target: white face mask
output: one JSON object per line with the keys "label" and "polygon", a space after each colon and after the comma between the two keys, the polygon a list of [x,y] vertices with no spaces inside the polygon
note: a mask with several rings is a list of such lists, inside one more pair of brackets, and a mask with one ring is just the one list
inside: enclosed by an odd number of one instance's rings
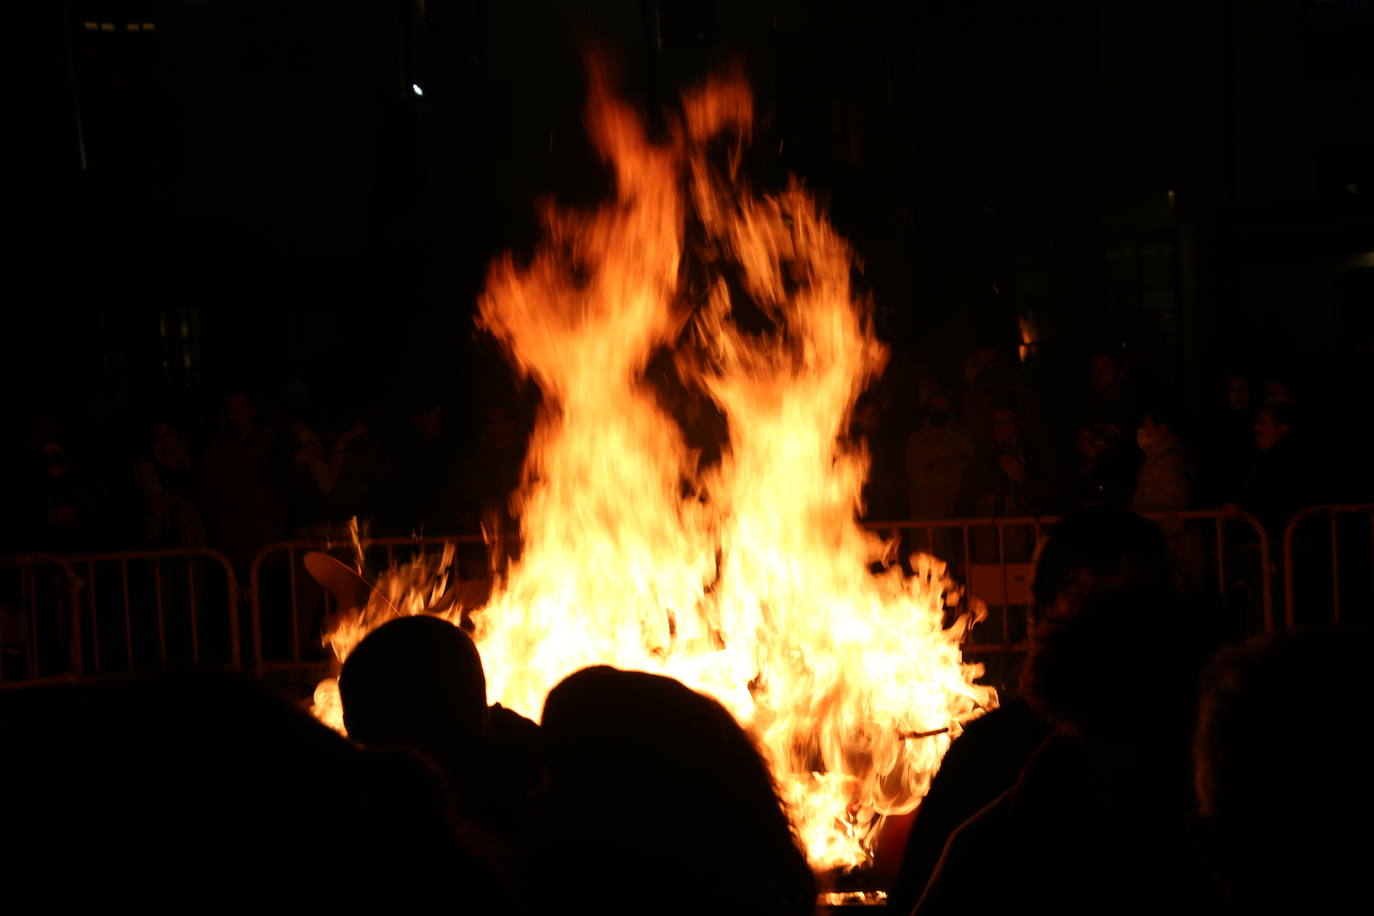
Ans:
{"label": "white face mask", "polygon": [[1138,445],[1142,452],[1147,451],[1149,446],[1153,440],[1152,436],[1148,435],[1147,431],[1143,428],[1138,428],[1136,440]]}

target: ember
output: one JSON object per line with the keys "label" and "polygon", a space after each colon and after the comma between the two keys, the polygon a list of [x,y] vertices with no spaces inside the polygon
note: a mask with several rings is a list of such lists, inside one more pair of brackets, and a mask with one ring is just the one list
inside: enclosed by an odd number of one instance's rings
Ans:
{"label": "ember", "polygon": [[[961,723],[996,704],[995,690],[975,683],[982,667],[962,662],[959,642],[976,615],[968,608],[947,628],[944,615],[959,597],[940,560],[913,556],[911,577],[891,562],[877,575],[870,566],[890,556],[890,546],[855,523],[869,459],[844,439],[856,398],[883,367],[886,355],[849,283],[853,256],[798,182],[772,198],[753,194],[739,168],[752,123],[752,97],[743,81],[722,79],[687,95],[665,143],[652,142],[635,115],[594,71],[587,119],[594,142],[616,176],[617,197],[592,212],[545,209],[545,241],[526,265],[508,257],[492,266],[478,322],[504,344],[516,369],[539,384],[545,400],[516,500],[523,551],[497,581],[487,606],[472,612],[492,700],[536,718],[550,688],[579,668],[599,663],[666,674],[718,699],[749,729],[769,762],[812,865],[819,871],[868,861],[884,816],[913,810]],[[703,467],[644,375],[651,358],[668,349],[685,386],[711,399],[727,420],[728,439],[718,463]],[[425,612],[444,589],[409,566],[383,582],[384,595],[334,626],[330,640],[341,659],[364,633],[394,614]],[[684,282],[684,240],[691,225],[693,250],[712,278],[696,302]],[[740,292],[771,326],[764,334],[745,331],[736,320]],[[317,695],[317,713],[337,722],[337,695],[328,681]]]}

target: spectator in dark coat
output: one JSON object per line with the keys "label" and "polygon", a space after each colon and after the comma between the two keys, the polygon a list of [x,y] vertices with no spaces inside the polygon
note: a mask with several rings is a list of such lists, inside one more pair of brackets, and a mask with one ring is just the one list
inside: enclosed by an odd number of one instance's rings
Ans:
{"label": "spectator in dark coat", "polygon": [[220,432],[206,451],[201,475],[202,497],[212,545],[223,552],[246,581],[248,570],[255,555],[263,546],[284,536],[286,524],[286,506],[282,493],[276,424],[244,391],[237,391],[225,400],[225,420]]}
{"label": "spectator in dark coat", "polygon": [[1295,407],[1281,402],[1267,405],[1260,410],[1254,426],[1254,433],[1257,450],[1253,467],[1239,495],[1239,507],[1255,516],[1269,531],[1271,538],[1282,538],[1285,526],[1296,511],[1311,503],[1318,489],[1298,426]]}

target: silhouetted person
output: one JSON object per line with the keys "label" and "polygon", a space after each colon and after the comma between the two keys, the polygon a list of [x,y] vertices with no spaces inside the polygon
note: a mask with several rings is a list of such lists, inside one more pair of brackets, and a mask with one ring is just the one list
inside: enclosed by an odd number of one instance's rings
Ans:
{"label": "silhouetted person", "polygon": [[1183,511],[1191,507],[1196,474],[1192,453],[1178,431],[1179,422],[1176,414],[1164,406],[1152,406],[1143,413],[1137,432],[1137,444],[1144,456],[1138,471],[1136,484],[1129,506],[1139,513],[1157,513]]}
{"label": "silhouetted person", "polygon": [[[1143,411],[1136,435],[1137,444],[1142,454],[1135,485],[1129,505],[1136,512],[1155,515],[1183,512],[1193,507],[1197,483],[1197,471],[1192,450],[1181,434],[1182,414],[1166,402],[1155,400]],[[1177,562],[1179,580],[1186,590],[1194,591],[1205,581],[1207,548],[1202,539],[1202,532],[1197,526],[1190,529],[1183,518],[1160,517],[1155,520],[1165,534]]]}
{"label": "silhouetted person", "polygon": [[[1057,502],[1055,477],[1046,452],[1036,448],[1028,434],[1021,405],[1013,401],[1000,401],[991,410],[991,445],[980,452],[966,469],[958,502],[960,517],[987,518],[1034,517],[1049,513]],[[999,531],[987,525],[971,529],[969,545],[971,563],[1029,562],[1035,546],[1033,532],[1029,526],[1015,526]]]}
{"label": "silhouetted person", "polygon": [[1258,408],[1249,377],[1242,373],[1233,373],[1226,378],[1224,389],[1206,417],[1207,443],[1204,454],[1207,496],[1201,501],[1208,506],[1235,501],[1253,460],[1256,449],[1253,430]]}
{"label": "silhouetted person", "polygon": [[246,574],[258,550],[285,535],[286,509],[275,467],[277,440],[275,426],[246,393],[238,391],[226,398],[224,424],[206,451],[202,471],[202,504],[205,508],[213,545],[223,552],[246,581]]}
{"label": "silhouetted person", "polygon": [[[1198,673],[1214,645],[1213,624],[1198,609],[1187,607],[1170,587],[1136,580],[1101,593],[1069,589],[1042,612],[1023,674],[1023,690],[1032,706],[1056,728],[1023,769],[1014,786],[959,828],[950,840],[915,912],[920,913],[1011,911],[1089,913],[1216,912],[1220,892],[1199,861],[1189,831],[1191,799],[1189,745]],[[974,880],[987,870],[999,877],[996,882]]]}
{"label": "silhouetted person", "polygon": [[599,912],[810,914],[815,911],[815,881],[786,818],[767,767],[749,737],[720,704],[666,677],[597,666],[577,672],[552,689],[546,701],[541,724],[548,755],[548,786],[541,811],[545,842],[540,879],[551,907],[572,911],[580,898]]}
{"label": "silhouetted person", "polygon": [[[1056,727],[1018,776],[1017,783],[952,835],[915,913],[976,912],[1143,913],[1216,912],[1220,891],[1199,862],[1189,830],[1190,810],[1189,737],[1197,680],[1210,640],[1198,639],[1198,622],[1171,589],[1136,583],[1110,592],[1059,601],[1041,620],[1022,683],[1032,706]],[[999,876],[995,883],[973,880],[986,869]]]}
{"label": "silhouetted person", "polygon": [[1368,630],[1346,627],[1262,636],[1219,656],[1208,671],[1199,713],[1195,752],[1197,799],[1213,861],[1223,881],[1231,914],[1347,912],[1368,897],[1368,833],[1374,813],[1374,784],[1369,776],[1367,670],[1374,643]]}
{"label": "silhouetted person", "polygon": [[1073,457],[1073,474],[1066,487],[1065,504],[1069,510],[1100,506],[1124,506],[1132,493],[1135,481],[1131,474],[1132,462],[1127,458],[1119,431],[1110,424],[1084,423],[1077,432]]}
{"label": "silhouetted person", "polygon": [[145,546],[160,548],[204,547],[206,543],[205,521],[196,500],[198,485],[189,447],[181,433],[171,422],[159,421],[153,426],[146,454],[134,462],[134,476],[143,500]]}
{"label": "silhouetted person", "polygon": [[55,690],[43,688],[0,697],[0,728],[8,768],[17,766],[26,792],[5,810],[7,826],[26,841],[6,856],[8,873],[24,880],[8,888],[72,905],[146,909],[258,906],[267,898],[341,902],[385,896],[402,909],[444,894],[460,912],[491,912],[503,899],[485,868],[461,846],[450,822],[442,780],[424,761],[408,753],[360,751],[284,698],[246,678],[215,671],[185,671],[108,685]]}
{"label": "silhouetted person", "polygon": [[[915,816],[898,877],[889,894],[889,908],[895,912],[908,912],[920,897],[952,832],[1013,785],[1026,763],[1051,732],[1051,723],[1032,709],[1023,697],[1004,698],[1000,707],[969,723],[951,746]],[[1116,590],[1132,583],[1166,586],[1171,576],[1169,550],[1157,526],[1123,508],[1093,508],[1071,514],[1052,527],[1037,551],[1032,589],[1036,617],[1063,601],[1081,600],[1081,596]]]}
{"label": "silhouetted person", "polygon": [[439,759],[483,739],[490,729],[484,670],[477,649],[468,636],[450,622],[424,614],[390,620],[363,639],[345,661],[339,680],[345,725],[351,738],[366,746],[397,745],[415,747]]}
{"label": "silhouetted person", "polygon": [[937,389],[931,392],[924,408],[921,425],[907,437],[905,458],[908,493],[907,518],[915,520],[954,518],[966,469],[974,454],[973,435],[954,418],[952,399],[947,391]]}
{"label": "silhouetted person", "polygon": [[1270,375],[1265,384],[1265,406],[1280,404],[1292,407],[1299,404],[1298,392],[1300,388],[1297,381],[1297,373],[1291,369],[1286,369]]}
{"label": "silhouetted person", "polygon": [[1129,436],[1134,429],[1138,418],[1138,409],[1131,391],[1127,374],[1118,351],[1114,349],[1102,348],[1093,353],[1090,360],[1088,393],[1083,408],[1083,422],[1111,426],[1124,438]]}
{"label": "silhouetted person", "polygon": [[1044,741],[1050,730],[1049,724],[1019,699],[1009,699],[996,709],[967,724],[959,737],[953,741],[913,819],[899,871],[889,892],[888,910],[895,913],[908,913],[920,897],[952,832],[1012,785],[1028,758]]}
{"label": "silhouetted person", "polygon": [[298,420],[289,426],[293,454],[289,474],[290,525],[297,538],[326,539],[346,525],[351,518],[371,519],[378,504],[378,498],[390,473],[388,458],[366,423],[353,410],[334,409],[320,412],[310,424]]}
{"label": "silhouetted person", "polygon": [[1252,468],[1237,500],[1241,508],[1253,515],[1265,526],[1271,538],[1282,539],[1285,527],[1294,513],[1309,504],[1318,488],[1300,432],[1297,428],[1296,408],[1284,403],[1270,403],[1260,409],[1253,429],[1257,451]]}
{"label": "silhouetted person", "polygon": [[1006,346],[992,345],[988,342],[976,348],[965,363],[964,371],[968,386],[963,395],[963,425],[973,434],[977,448],[984,452],[994,450],[994,411],[1009,404],[1016,405],[1024,435],[1031,449],[1037,452],[1047,452],[1049,441],[1037,394],[1028,383],[1020,365],[1010,359],[1010,351]]}
{"label": "silhouetted person", "polygon": [[1241,416],[1246,416],[1254,407],[1253,387],[1248,376],[1243,373],[1236,372],[1229,375],[1226,380],[1224,400],[1226,408]]}
{"label": "silhouetted person", "polygon": [[1054,496],[1053,479],[1045,456],[1034,448],[1028,436],[1023,413],[1018,403],[1004,400],[996,403],[990,411],[990,446],[978,455],[965,472],[960,514],[975,517],[1003,517],[1034,516],[1049,512]]}
{"label": "silhouetted person", "polygon": [[540,775],[536,754],[537,726],[499,705],[488,708],[484,673],[479,653],[468,635],[448,621],[429,615],[414,615],[391,620],[365,637],[346,658],[338,681],[346,729],[352,739],[367,747],[404,747],[421,751],[436,762],[448,777],[460,814],[517,849],[527,841],[527,801]]}

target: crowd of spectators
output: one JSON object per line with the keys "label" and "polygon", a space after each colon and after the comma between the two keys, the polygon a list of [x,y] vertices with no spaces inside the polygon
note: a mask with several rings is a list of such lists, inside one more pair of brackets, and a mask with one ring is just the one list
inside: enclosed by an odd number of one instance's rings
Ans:
{"label": "crowd of spectators", "polygon": [[[821,913],[816,892],[847,876],[811,871],[771,773],[750,736],[720,703],[668,677],[601,666],[571,673],[548,694],[538,724],[487,699],[484,661],[465,630],[435,616],[393,619],[368,635],[347,658],[338,677],[347,741],[261,682],[218,670],[187,670],[0,692],[0,732],[11,777],[5,825],[16,838],[5,899],[24,908],[55,899],[82,906],[260,905],[264,899],[415,909],[441,900],[466,913]],[[1027,912],[1246,914],[1347,907],[1365,880],[1359,830],[1368,820],[1370,795],[1356,722],[1370,633],[1357,625],[1275,634],[1225,649],[1210,606],[1178,592],[1164,531],[1126,508],[1074,512],[1054,527],[1039,551],[1034,580],[1034,632],[1019,694],[975,720],[955,740],[913,820],[886,911],[917,914]],[[1185,619],[1188,626],[1141,625],[1143,621]]]}
{"label": "crowd of spectators", "polygon": [[1038,517],[1098,506],[1128,507],[1140,513],[1159,514],[1194,509],[1233,509],[1250,513],[1276,537],[1296,510],[1312,504],[1367,501],[1372,488],[1361,458],[1371,447],[1370,430],[1339,407],[1332,388],[1357,402],[1374,395],[1357,366],[1349,378],[1304,388],[1283,370],[1264,368],[1225,370],[1213,376],[1197,404],[1144,368],[1129,369],[1119,350],[1104,347],[1078,366],[1069,390],[1040,385],[1035,369],[1009,352],[990,347],[977,349],[964,365],[963,378],[948,379],[931,372],[920,373],[911,398],[887,397],[886,404],[909,414],[877,420],[899,431],[894,435],[869,437],[874,457],[865,510],[871,520]]}
{"label": "crowd of spectators", "polygon": [[[212,546],[245,570],[257,550],[276,539],[336,537],[350,518],[364,520],[374,535],[476,534],[493,513],[509,516],[508,497],[516,489],[534,409],[518,397],[447,399],[421,394],[398,399],[314,395],[299,380],[272,390],[226,389],[192,407],[128,410],[99,423],[57,409],[34,415],[3,456],[7,523],[2,551],[54,552]],[[1066,385],[1052,386],[1012,348],[976,347],[954,372],[892,372],[855,407],[854,436],[865,438],[872,462],[864,513],[873,521],[1042,516],[1093,506],[1126,506],[1145,513],[1234,506],[1252,514],[1276,537],[1296,509],[1319,502],[1359,502],[1370,497],[1369,478],[1361,466],[1373,432],[1341,404],[1368,403],[1374,392],[1362,390],[1357,366],[1347,379],[1312,385],[1293,373],[1265,367],[1216,373],[1195,403],[1110,347],[1077,358]],[[678,418],[691,435],[691,416]]]}
{"label": "crowd of spectators", "polygon": [[441,399],[420,397],[387,408],[363,399],[316,401],[289,387],[271,397],[238,387],[203,410],[159,410],[131,420],[126,413],[115,426],[73,422],[57,413],[40,417],[7,458],[5,550],[65,553],[140,549],[214,547],[242,572],[262,547],[277,540],[340,538],[352,518],[362,519],[373,535],[476,534],[490,514],[507,512],[507,500],[518,484],[528,426],[523,405],[490,404],[477,411],[458,411]]}
{"label": "crowd of spectators", "polygon": [[[1273,369],[1219,373],[1196,405],[1109,348],[1082,358],[1068,387],[1050,385],[1013,350],[977,347],[954,373],[891,373],[855,406],[853,424],[873,458],[864,512],[870,520],[1065,515],[1036,551],[1028,653],[1014,689],[956,739],[915,818],[890,893],[890,912],[1265,912],[1309,899],[1341,900],[1359,866],[1338,839],[1366,819],[1368,787],[1348,766],[1352,688],[1370,634],[1356,628],[1268,637],[1233,648],[1216,596],[1190,594],[1171,528],[1138,515],[1227,506],[1253,514],[1273,538],[1304,504],[1365,501],[1370,431],[1350,406],[1369,402],[1357,368],[1321,386]],[[64,844],[63,861],[89,878],[74,897],[106,905],[124,891],[145,903],[189,899],[214,886],[249,903],[283,891],[320,900],[378,894],[394,904],[448,894],[461,912],[596,911],[814,913],[818,884],[789,825],[775,785],[748,735],[719,704],[666,677],[599,667],[574,673],[548,695],[539,725],[486,700],[482,660],[464,631],[434,617],[395,620],[370,634],[345,662],[339,683],[349,742],[267,687],[221,671],[166,672],[0,694],[0,732],[27,787],[12,820],[32,851]],[[420,395],[399,401],[315,396],[296,383],[270,392],[227,388],[204,410],[159,410],[102,427],[53,412],[38,416],[6,457],[7,550],[67,552],[213,546],[243,573],[261,547],[277,539],[339,537],[354,516],[378,535],[474,533],[508,519],[536,406],[511,396],[464,404]],[[49,864],[40,855],[16,866],[34,887]],[[688,436],[711,425],[679,416]],[[1307,723],[1302,741],[1285,740],[1297,721]]]}

